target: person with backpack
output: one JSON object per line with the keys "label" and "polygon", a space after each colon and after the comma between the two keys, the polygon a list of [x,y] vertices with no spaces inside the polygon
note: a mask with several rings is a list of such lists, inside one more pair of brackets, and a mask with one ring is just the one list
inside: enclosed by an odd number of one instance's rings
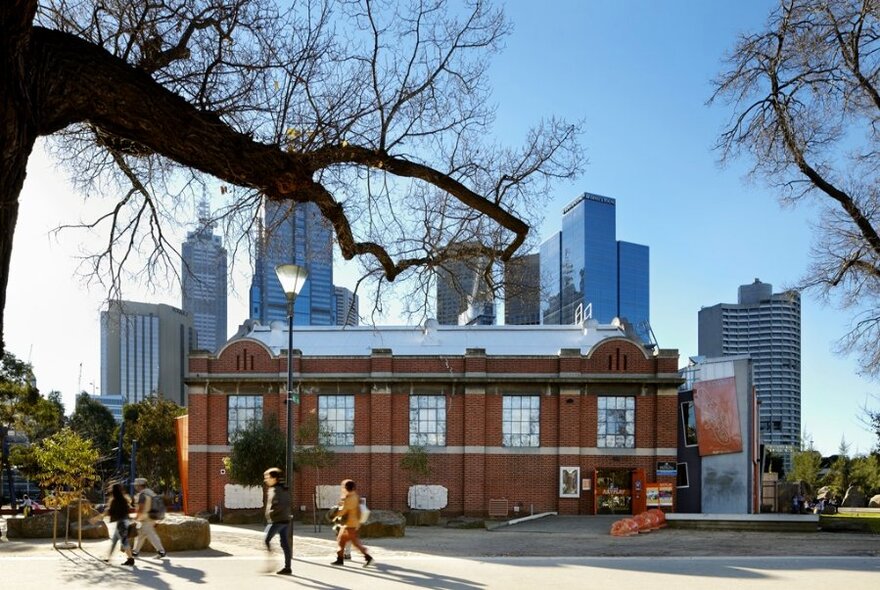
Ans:
{"label": "person with backpack", "polygon": [[336,517],[340,522],[341,526],[337,538],[338,549],[337,558],[331,565],[339,566],[344,565],[345,544],[350,543],[364,555],[365,561],[363,567],[369,566],[373,559],[359,539],[358,530],[365,519],[362,519],[362,510],[359,496],[356,490],[356,483],[350,479],[341,481],[342,495]]}
{"label": "person with backpack", "polygon": [[134,545],[133,555],[137,557],[147,537],[157,552],[159,558],[165,558],[166,552],[158,535],[155,530],[155,522],[161,520],[165,515],[164,503],[161,497],[147,487],[147,480],[143,478],[136,478],[134,482],[136,494],[135,499],[137,512],[136,516],[139,532]]}

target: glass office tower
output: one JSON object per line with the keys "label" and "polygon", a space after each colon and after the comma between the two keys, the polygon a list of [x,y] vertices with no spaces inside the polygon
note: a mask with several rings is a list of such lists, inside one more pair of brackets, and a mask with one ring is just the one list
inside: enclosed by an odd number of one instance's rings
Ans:
{"label": "glass office tower", "polygon": [[650,333],[649,317],[650,305],[649,282],[649,247],[624,241],[618,241],[618,316],[629,322],[642,342],[651,342],[653,339]]}
{"label": "glass office tower", "polygon": [[315,203],[296,203],[267,201],[265,206],[264,225],[259,243],[255,271],[250,290],[250,319],[266,323],[287,318],[287,300],[275,273],[275,267],[280,264],[295,263],[308,269],[308,279],[296,299],[294,311],[294,323],[298,325],[336,325],[336,313],[333,280],[332,230]]}
{"label": "glass office tower", "polygon": [[585,193],[563,210],[562,229],[562,297],[561,324],[575,323],[579,308],[586,314],[586,308],[591,307],[591,317],[602,323],[608,323],[618,315],[618,275],[616,229],[616,207],[614,199]]}
{"label": "glass office tower", "polygon": [[504,272],[505,306],[505,325],[535,325],[540,324],[540,310],[541,306],[540,291],[540,259],[538,253],[515,257],[505,263]]}
{"label": "glass office tower", "polygon": [[616,317],[626,320],[643,342],[650,343],[649,247],[616,239],[616,201],[612,198],[585,192],[563,210],[562,230],[541,245],[540,254],[542,324],[569,324],[591,318],[601,323],[608,323]]}
{"label": "glass office tower", "polygon": [[562,301],[560,285],[561,275],[561,232],[557,232],[541,245],[539,254],[540,260],[541,302],[541,323],[551,325],[561,324],[561,305]]}
{"label": "glass office tower", "polygon": [[213,234],[214,224],[210,219],[210,213],[207,202],[203,200],[199,208],[199,217],[197,230],[187,233],[187,238],[182,247],[182,309],[192,316],[197,340],[193,348],[216,352],[225,344],[227,327],[227,253],[221,242],[221,237]]}

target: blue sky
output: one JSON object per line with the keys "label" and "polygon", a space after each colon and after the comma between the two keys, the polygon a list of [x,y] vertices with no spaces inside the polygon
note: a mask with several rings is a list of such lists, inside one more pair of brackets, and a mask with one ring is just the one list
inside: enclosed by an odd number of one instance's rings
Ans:
{"label": "blue sky", "polygon": [[[651,247],[651,317],[660,346],[679,349],[683,365],[697,350],[697,313],[701,306],[736,301],[737,286],[759,278],[780,290],[795,283],[807,267],[814,211],[808,204],[782,209],[768,187],[743,178],[751,162],[742,160],[720,169],[712,145],[730,113],[724,105],[706,106],[723,55],[733,47],[737,34],[761,27],[774,2],[623,1],[617,2],[521,0],[507,3],[506,11],[515,28],[505,51],[494,59],[492,69],[493,98],[498,106],[497,136],[503,143],[520,144],[531,123],[546,115],[586,121],[582,141],[590,160],[581,179],[557,187],[539,236],[543,239],[560,228],[561,207],[586,190],[617,199],[617,237]],[[100,378],[98,314],[105,293],[97,286],[87,288],[71,277],[75,265],[70,255],[89,239],[71,234],[56,240],[46,234],[60,221],[78,218],[83,205],[38,146],[30,163],[15,242],[6,313],[6,337],[9,350],[34,363],[40,390],[61,389],[70,409],[77,384],[88,391]],[[807,296],[803,299],[802,356],[802,424],[823,454],[835,452],[844,434],[853,451],[867,452],[875,439],[858,421],[859,409],[872,393],[880,394],[880,385],[858,377],[855,358],[834,355],[834,342],[846,332],[851,316]],[[247,282],[239,276],[230,300],[230,329],[238,325],[246,313]],[[179,290],[140,295],[141,299],[180,305]],[[22,313],[30,308],[52,310],[45,314]],[[125,294],[137,299],[137,287]]]}

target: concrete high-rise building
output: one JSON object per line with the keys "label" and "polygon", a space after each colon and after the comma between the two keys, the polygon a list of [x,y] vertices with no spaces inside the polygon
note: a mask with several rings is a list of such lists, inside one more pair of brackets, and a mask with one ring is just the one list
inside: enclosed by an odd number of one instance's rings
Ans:
{"label": "concrete high-rise building", "polygon": [[276,265],[293,263],[305,267],[308,271],[308,277],[295,302],[294,321],[295,325],[335,325],[335,304],[333,276],[332,230],[315,203],[296,203],[267,201],[265,206],[264,223],[259,239],[255,270],[250,290],[250,319],[257,320],[264,324],[277,320],[287,320],[287,300],[275,272]]}
{"label": "concrete high-rise building", "polygon": [[105,396],[122,396],[126,403],[137,403],[154,394],[185,406],[187,402],[184,380],[190,350],[194,341],[192,318],[182,310],[163,304],[152,304],[127,301],[112,301],[107,310],[101,312],[101,393]]}
{"label": "concrete high-rise building", "polygon": [[334,290],[336,325],[349,326],[354,326],[359,325],[359,297],[350,290],[344,287],[336,286]]}
{"label": "concrete high-rise building", "polygon": [[437,280],[436,289],[437,311],[437,322],[442,325],[494,325],[496,321],[495,302],[493,293],[482,274],[485,269],[485,261],[481,259],[466,260],[462,259],[448,262],[436,272]]}
{"label": "concrete high-rise building", "polygon": [[801,315],[800,295],[796,292],[772,293],[772,285],[756,279],[753,284],[739,286],[737,304],[721,303],[699,310],[698,355],[710,357],[733,356],[748,354],[752,358],[754,370],[754,383],[759,404],[759,425],[763,443],[785,457],[786,468],[790,467],[791,453],[800,448],[801,426]]}
{"label": "concrete high-rise building", "polygon": [[541,312],[540,255],[536,253],[513,258],[505,264],[504,277],[505,303],[505,325],[537,325],[541,323]]}
{"label": "concrete high-rise building", "polygon": [[182,248],[182,309],[192,317],[197,340],[193,348],[216,352],[225,344],[227,337],[227,253],[221,242],[221,237],[213,234],[214,224],[210,218],[210,213],[207,202],[203,200],[200,205],[197,229],[188,233]]}
{"label": "concrete high-rise building", "polygon": [[616,317],[626,320],[644,342],[650,342],[649,250],[647,246],[616,240],[616,201],[612,198],[585,192],[563,209],[562,230],[543,243],[540,252],[540,267],[542,286],[542,322],[546,324],[570,324],[590,318],[606,324]]}

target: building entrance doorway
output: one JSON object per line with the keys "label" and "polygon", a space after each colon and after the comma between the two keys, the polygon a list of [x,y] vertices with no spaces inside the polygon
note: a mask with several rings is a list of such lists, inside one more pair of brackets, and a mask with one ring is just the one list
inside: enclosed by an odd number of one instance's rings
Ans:
{"label": "building entrance doorway", "polygon": [[628,469],[601,469],[597,471],[596,488],[597,514],[632,514],[632,472]]}

